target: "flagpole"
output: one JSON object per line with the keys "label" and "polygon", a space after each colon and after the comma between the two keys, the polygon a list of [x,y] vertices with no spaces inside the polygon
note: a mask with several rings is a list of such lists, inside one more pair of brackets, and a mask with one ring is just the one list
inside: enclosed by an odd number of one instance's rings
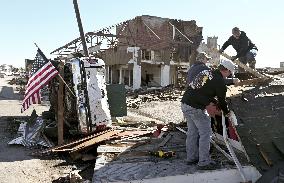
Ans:
{"label": "flagpole", "polygon": [[[69,86],[67,84],[60,74],[59,72],[58,75],[58,76],[66,86],[73,96],[76,98],[76,96]],[[37,48],[40,49],[36,43],[34,43]]]}
{"label": "flagpole", "polygon": [[76,95],[74,93],[64,80],[60,74],[58,74],[58,76],[66,86],[74,97],[76,97]]}

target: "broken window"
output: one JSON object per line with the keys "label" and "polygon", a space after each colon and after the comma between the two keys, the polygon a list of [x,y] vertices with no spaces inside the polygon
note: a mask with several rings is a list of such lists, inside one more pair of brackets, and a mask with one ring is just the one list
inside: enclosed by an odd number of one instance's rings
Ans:
{"label": "broken window", "polygon": [[170,56],[170,60],[177,61],[178,61],[178,56],[177,52],[171,52]]}
{"label": "broken window", "polygon": [[154,60],[159,61],[161,61],[162,57],[161,59],[161,51],[157,50],[155,51],[154,52]]}
{"label": "broken window", "polygon": [[146,81],[145,81],[147,86],[148,86],[150,82],[154,80],[154,74],[146,74]]}
{"label": "broken window", "polygon": [[142,60],[151,60],[151,51],[149,50],[143,49],[142,52]]}

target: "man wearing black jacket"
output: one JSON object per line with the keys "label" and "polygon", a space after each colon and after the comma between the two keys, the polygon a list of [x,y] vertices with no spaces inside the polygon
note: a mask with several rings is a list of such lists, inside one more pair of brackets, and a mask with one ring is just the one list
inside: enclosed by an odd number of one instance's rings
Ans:
{"label": "man wearing black jacket", "polygon": [[238,58],[241,63],[246,64],[248,63],[251,68],[255,69],[255,64],[256,62],[255,57],[258,50],[255,44],[254,45],[250,39],[249,39],[244,31],[240,31],[238,27],[234,27],[232,30],[232,34],[233,34],[223,45],[221,49],[219,51],[221,54],[230,44],[234,48],[237,53],[237,55],[235,56],[233,56],[232,60],[234,60]]}
{"label": "man wearing black jacket", "polygon": [[[225,115],[229,115],[229,110],[225,99],[227,90],[224,78],[226,78],[230,75],[233,74],[235,65],[229,60],[223,60],[217,69],[213,71],[208,75],[198,75],[195,77],[202,77],[195,79],[203,84],[197,84],[195,89],[190,86],[188,87],[183,96],[181,102],[181,108],[188,125],[188,129],[186,142],[187,160],[187,164],[194,164],[198,162],[198,167],[201,169],[214,169],[216,165],[214,161],[212,161],[209,154],[210,144],[210,137],[212,133],[211,126],[210,115],[214,115],[214,103],[216,103],[216,97],[218,101],[219,106]],[[191,72],[196,68],[194,67],[188,71]]]}

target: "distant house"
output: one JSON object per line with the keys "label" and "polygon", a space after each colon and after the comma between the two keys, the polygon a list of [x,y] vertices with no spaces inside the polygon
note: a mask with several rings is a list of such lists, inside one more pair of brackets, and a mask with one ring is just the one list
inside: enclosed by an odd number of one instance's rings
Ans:
{"label": "distant house", "polygon": [[280,62],[280,68],[284,68],[284,62]]}
{"label": "distant house", "polygon": [[[144,86],[153,87],[163,87],[169,85],[176,85],[178,82],[178,71],[180,67],[187,67],[195,61],[196,51],[202,40],[202,27],[198,27],[195,20],[187,21],[144,15],[135,17],[135,18],[107,28],[101,29],[100,31],[90,32],[86,34],[86,38],[88,45],[90,54],[101,58],[105,61],[106,67],[106,82],[112,84],[124,84],[133,89],[137,89]],[[52,52],[64,56],[69,56],[71,52],[82,52],[82,48],[76,47],[80,41],[79,37],[64,46],[59,48]],[[102,42],[97,40],[102,38],[107,36],[109,47],[106,49],[99,49]],[[111,28],[115,28],[115,35],[110,33]],[[77,49],[71,49],[75,46]]]}
{"label": "distant house", "polygon": [[0,66],[0,72],[3,74],[10,76],[12,75],[12,72],[13,66],[11,65],[4,64]]}

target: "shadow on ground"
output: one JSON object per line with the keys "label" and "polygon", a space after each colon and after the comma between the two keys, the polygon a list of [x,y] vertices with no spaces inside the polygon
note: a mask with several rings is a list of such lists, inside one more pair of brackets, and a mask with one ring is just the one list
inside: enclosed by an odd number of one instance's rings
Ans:
{"label": "shadow on ground", "polygon": [[21,99],[21,95],[17,94],[19,93],[14,93],[14,91],[13,87],[4,86],[1,88],[0,95],[0,100],[19,100]]}

